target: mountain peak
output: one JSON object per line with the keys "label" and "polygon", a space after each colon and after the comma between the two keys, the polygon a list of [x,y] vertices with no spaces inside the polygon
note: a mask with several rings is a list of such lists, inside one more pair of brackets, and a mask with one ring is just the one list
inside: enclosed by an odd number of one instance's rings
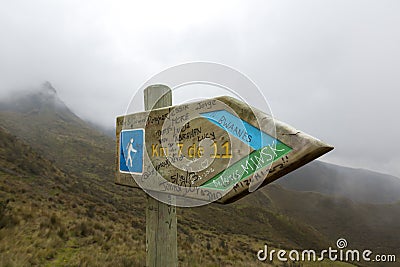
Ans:
{"label": "mountain peak", "polygon": [[[41,107],[45,106],[49,106],[65,107],[65,105],[58,96],[56,90],[53,86],[49,81],[45,81],[45,82],[41,84],[41,86],[32,91],[27,94],[24,95],[28,96],[31,100],[35,99],[36,103],[40,105]],[[21,98],[19,99],[24,98],[23,94]],[[36,107],[39,108],[39,106]]]}
{"label": "mountain peak", "polygon": [[45,81],[42,85],[42,91],[45,92],[49,94],[57,95],[56,89],[53,86],[49,81]]}
{"label": "mountain peak", "polygon": [[55,88],[49,81],[45,81],[39,86],[30,90],[22,91],[18,93],[15,93],[7,99],[0,102],[0,111],[6,111],[17,112],[27,114],[54,114],[66,120],[70,119],[77,118],[69,109],[59,97]]}

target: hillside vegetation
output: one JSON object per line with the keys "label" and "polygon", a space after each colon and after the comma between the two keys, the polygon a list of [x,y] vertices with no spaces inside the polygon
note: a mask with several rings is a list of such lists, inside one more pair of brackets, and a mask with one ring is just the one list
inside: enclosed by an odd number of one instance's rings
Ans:
{"label": "hillside vegetation", "polygon": [[[145,194],[139,190],[114,185],[114,141],[91,127],[76,116],[58,98],[54,89],[47,84],[40,93],[31,95],[0,105],[0,266],[145,266]],[[289,190],[276,183],[231,204],[225,205],[212,204],[196,208],[178,208],[178,251],[180,266],[261,266],[289,266],[289,263],[262,263],[257,261],[256,253],[267,243],[269,247],[287,249],[325,249],[329,246],[334,246],[339,237],[347,238],[352,248],[369,248],[377,252],[399,254],[400,240],[400,203],[384,204],[372,204],[353,201],[334,194],[324,195],[318,192],[305,192]],[[309,263],[290,263],[290,266],[309,266]],[[340,263],[323,262],[322,266],[336,266]],[[317,168],[312,177],[319,175]]]}

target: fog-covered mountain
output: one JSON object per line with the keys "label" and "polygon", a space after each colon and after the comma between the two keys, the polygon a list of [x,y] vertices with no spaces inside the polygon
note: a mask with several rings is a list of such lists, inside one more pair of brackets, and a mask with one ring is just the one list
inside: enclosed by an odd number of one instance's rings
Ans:
{"label": "fog-covered mountain", "polygon": [[54,115],[58,115],[61,119],[66,120],[74,120],[78,118],[65,104],[58,96],[56,90],[50,82],[46,81],[39,87],[30,89],[26,91],[18,92],[12,95],[10,95],[4,99],[0,99],[0,111],[5,112],[16,112],[24,114],[41,114],[50,113]]}
{"label": "fog-covered mountain", "polygon": [[378,204],[393,203],[400,201],[400,178],[385,174],[363,169],[358,169],[340,166],[319,161],[315,161],[287,175],[275,182],[286,188],[293,190],[318,192],[327,195],[337,197],[343,197],[358,202]]}
{"label": "fog-covered mountain", "polygon": [[[79,118],[59,98],[55,90],[48,82],[35,91],[0,101],[0,250],[7,248],[7,257],[0,258],[0,265],[19,266],[40,265],[143,266],[145,257],[145,194],[139,190],[114,185],[115,141]],[[264,246],[266,241],[271,247],[296,248],[326,248],[335,243],[337,238],[346,237],[353,246],[362,248],[367,244],[377,251],[396,253],[400,243],[397,237],[400,233],[400,202],[394,203],[399,195],[397,178],[360,169],[353,169],[320,162],[313,162],[248,196],[228,205],[211,204],[200,208],[178,208],[178,240],[180,264],[184,266],[198,265],[250,266],[255,258],[255,249]]]}

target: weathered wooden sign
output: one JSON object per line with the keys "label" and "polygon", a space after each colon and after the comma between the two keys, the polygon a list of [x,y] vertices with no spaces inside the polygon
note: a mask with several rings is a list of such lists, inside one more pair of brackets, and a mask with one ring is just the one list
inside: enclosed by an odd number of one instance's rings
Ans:
{"label": "weathered wooden sign", "polygon": [[116,147],[118,156],[116,162],[116,183],[191,199],[197,199],[212,202],[229,203],[275,180],[324,154],[334,148],[275,119],[254,108],[233,98],[224,96],[207,100],[117,117],[116,134]]}

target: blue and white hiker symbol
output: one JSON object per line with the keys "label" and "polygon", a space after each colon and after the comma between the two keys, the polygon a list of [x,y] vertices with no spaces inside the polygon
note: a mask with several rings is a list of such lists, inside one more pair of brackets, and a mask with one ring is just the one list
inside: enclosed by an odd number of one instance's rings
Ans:
{"label": "blue and white hiker symbol", "polygon": [[126,165],[127,163],[128,167],[132,167],[133,165],[132,154],[131,154],[132,152],[135,153],[137,152],[137,150],[133,148],[133,143],[134,139],[132,138],[131,138],[129,143],[128,144],[126,148],[127,149],[128,157],[127,155]]}
{"label": "blue and white hiker symbol", "polygon": [[120,136],[120,171],[127,173],[142,173],[143,169],[143,140],[144,138],[143,129],[135,129],[133,130],[125,130],[121,131]]}

